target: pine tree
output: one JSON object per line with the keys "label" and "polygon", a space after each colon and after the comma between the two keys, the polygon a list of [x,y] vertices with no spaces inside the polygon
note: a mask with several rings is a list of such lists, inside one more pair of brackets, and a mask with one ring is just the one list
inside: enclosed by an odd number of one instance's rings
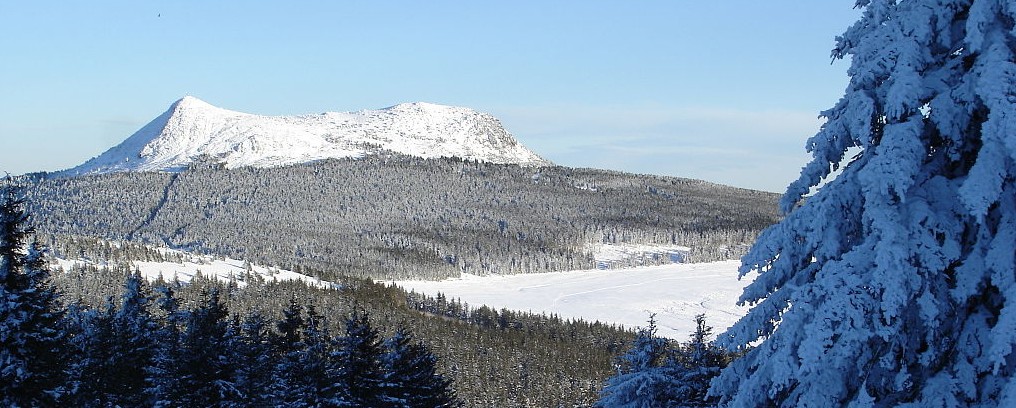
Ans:
{"label": "pine tree", "polygon": [[82,401],[86,399],[81,397],[82,391],[88,387],[83,382],[83,367],[91,363],[88,351],[93,327],[92,323],[97,315],[95,311],[82,305],[80,301],[68,306],[65,321],[66,334],[68,338],[68,346],[71,353],[77,357],[68,361],[67,382],[68,393],[64,398],[64,402],[76,406],[87,406]]}
{"label": "pine tree", "polygon": [[673,379],[665,366],[669,349],[668,340],[657,336],[657,329],[654,315],[650,317],[648,326],[639,329],[632,346],[625,354],[621,356],[617,374],[608,379],[596,406],[607,408],[620,407],[639,408],[668,407],[674,403],[669,390],[672,386]]}
{"label": "pine tree", "polygon": [[1016,406],[1016,268],[1014,262],[1016,239],[1016,59],[1016,2],[998,0],[858,0],[862,18],[838,38],[833,58],[851,58],[850,81],[843,98],[823,115],[827,121],[807,145],[814,157],[781,200],[786,219],[765,231],[743,261],[741,273],[760,272],[741,298],[755,307],[719,340],[722,346],[739,347],[761,342],[714,379],[712,391],[728,406],[972,406]]}
{"label": "pine tree", "polygon": [[234,384],[236,368],[235,361],[228,346],[234,343],[228,325],[228,311],[220,299],[218,289],[213,289],[204,295],[204,300],[198,307],[188,313],[186,319],[187,325],[181,336],[179,345],[180,351],[169,374],[176,378],[175,386],[159,396],[161,401],[166,401],[171,406],[233,406],[241,399]]}
{"label": "pine tree", "polygon": [[28,226],[28,215],[24,212],[21,189],[9,177],[0,183],[0,235],[0,405],[13,407],[26,406],[55,406],[65,391],[67,367],[66,355],[69,350],[63,319],[65,311],[59,305],[58,294],[49,282],[49,270],[43,255],[43,247],[37,242],[27,244],[33,229]]}
{"label": "pine tree", "polygon": [[72,341],[75,357],[70,365],[72,391],[68,397],[68,401],[71,405],[85,407],[103,407],[112,405],[106,391],[105,384],[112,368],[110,364],[112,357],[115,334],[113,332],[112,317],[115,313],[115,307],[111,297],[101,311],[78,309],[73,313],[75,336]]}
{"label": "pine tree", "polygon": [[173,285],[161,285],[156,287],[156,291],[161,294],[158,300],[158,307],[164,317],[162,327],[158,328],[154,336],[157,347],[155,353],[153,365],[150,375],[152,382],[147,393],[155,398],[155,406],[171,406],[175,396],[181,389],[181,379],[177,374],[179,367],[177,363],[183,359],[183,351],[181,347],[181,327],[187,315],[179,309],[179,301],[176,297]]}
{"label": "pine tree", "polygon": [[318,399],[315,393],[311,393],[305,384],[310,381],[304,373],[304,367],[300,364],[304,349],[303,334],[305,330],[305,321],[302,315],[304,307],[294,298],[290,299],[288,307],[283,310],[283,319],[275,323],[276,331],[271,334],[271,343],[273,354],[278,357],[273,372],[270,391],[274,399],[278,404],[289,407],[295,407],[310,406],[309,401]]}
{"label": "pine tree", "polygon": [[144,292],[143,278],[137,273],[127,275],[119,308],[115,307],[112,297],[107,301],[104,309],[100,312],[81,315],[79,334],[75,340],[78,347],[74,367],[77,386],[74,395],[74,406],[139,406],[151,404],[146,392],[154,386],[153,377],[157,345],[153,337],[157,331],[157,324],[150,314],[148,308],[149,299]]}
{"label": "pine tree", "polygon": [[437,359],[426,345],[414,342],[412,336],[408,330],[401,328],[392,336],[384,342],[385,353],[382,357],[382,366],[384,373],[382,386],[385,403],[394,407],[419,408],[458,407],[463,404],[457,399],[451,382],[437,372]]}
{"label": "pine tree", "polygon": [[339,381],[329,375],[332,364],[332,340],[326,327],[324,318],[318,313],[313,305],[307,305],[306,310],[306,316],[303,320],[303,328],[301,337],[300,348],[297,352],[297,367],[294,373],[294,380],[290,384],[290,388],[287,392],[300,396],[301,406],[340,406],[344,400],[344,389],[336,389],[332,386]]}
{"label": "pine tree", "polygon": [[347,318],[345,324],[345,336],[339,339],[338,346],[332,353],[333,366],[329,373],[330,378],[335,381],[328,394],[334,396],[335,405],[343,405],[379,407],[386,405],[382,397],[383,371],[381,364],[383,351],[379,333],[370,324],[368,314],[364,311],[359,311]]}
{"label": "pine tree", "polygon": [[274,401],[271,394],[272,379],[276,361],[270,340],[270,333],[266,320],[259,313],[250,313],[239,326],[239,339],[235,349],[237,353],[238,363],[236,374],[236,390],[242,397],[243,406],[272,406]]}
{"label": "pine tree", "polygon": [[283,310],[283,319],[276,323],[276,331],[272,337],[272,344],[276,354],[285,355],[298,349],[304,327],[304,321],[302,316],[303,308],[301,304],[293,296],[291,299],[287,308]]}
{"label": "pine tree", "polygon": [[668,391],[676,407],[711,407],[716,405],[718,398],[707,396],[711,380],[718,375],[721,369],[727,366],[732,357],[726,351],[715,346],[711,339],[712,327],[706,324],[704,314],[700,314],[695,317],[696,331],[690,335],[691,340],[674,350],[666,366],[668,375],[671,379],[671,386]]}
{"label": "pine tree", "polygon": [[113,405],[128,406],[144,406],[148,400],[144,390],[151,388],[153,371],[157,347],[153,338],[159,326],[149,311],[149,298],[145,291],[144,278],[137,273],[131,273],[126,278],[119,308],[112,317],[111,321],[115,344],[108,364],[112,369],[105,385],[107,394],[111,395]]}

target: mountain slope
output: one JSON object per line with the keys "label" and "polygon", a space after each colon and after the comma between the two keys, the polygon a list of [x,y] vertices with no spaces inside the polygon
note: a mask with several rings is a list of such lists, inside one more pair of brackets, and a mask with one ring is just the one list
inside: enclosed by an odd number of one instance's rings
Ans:
{"label": "mountain slope", "polygon": [[733,188],[693,180],[551,166],[536,168],[446,159],[422,159],[409,156],[372,156],[361,159],[325,160],[306,165],[269,168],[247,167],[232,169],[196,165],[181,173],[129,172],[70,178],[33,179],[26,198],[40,233],[97,236],[220,255],[307,273],[314,271],[388,279],[438,279],[468,273],[477,275],[530,273],[592,268],[600,264],[597,256],[605,244],[633,248],[625,259],[601,263],[608,268],[670,262],[673,257],[664,251],[637,251],[638,245],[689,248],[680,258],[694,262],[738,258],[760,230],[779,220],[775,194]]}
{"label": "mountain slope", "polygon": [[274,167],[333,158],[357,157],[382,151],[389,151],[419,157],[457,157],[494,163],[544,165],[549,163],[516,141],[493,116],[468,109],[424,103],[402,104],[383,109],[354,112],[329,112],[313,115],[287,116],[261,116],[218,108],[191,96],[178,100],[165,112],[118,145],[77,167],[63,171],[59,175],[70,176],[126,171],[178,171],[203,155],[230,168],[251,166],[256,167]]}

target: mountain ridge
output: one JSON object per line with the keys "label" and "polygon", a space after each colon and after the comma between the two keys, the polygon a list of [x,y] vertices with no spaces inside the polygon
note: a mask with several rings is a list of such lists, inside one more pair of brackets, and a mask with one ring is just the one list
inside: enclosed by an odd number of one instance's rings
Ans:
{"label": "mountain ridge", "polygon": [[425,158],[452,157],[495,163],[542,166],[552,164],[521,144],[491,115],[470,109],[420,102],[398,104],[383,109],[284,116],[257,115],[220,108],[192,96],[185,96],[175,102],[164,112],[119,144],[78,166],[58,172],[58,177],[128,171],[180,171],[202,156],[229,167],[276,167],[336,158],[360,157],[385,151]]}

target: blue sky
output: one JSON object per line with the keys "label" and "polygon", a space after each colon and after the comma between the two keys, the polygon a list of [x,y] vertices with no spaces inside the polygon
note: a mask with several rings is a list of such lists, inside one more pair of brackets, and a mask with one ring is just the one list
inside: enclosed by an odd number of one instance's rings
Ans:
{"label": "blue sky", "polygon": [[821,126],[817,114],[837,102],[847,82],[847,61],[829,64],[834,38],[859,16],[851,1],[514,1],[510,2],[390,1],[350,2],[322,1],[135,1],[7,2],[0,6],[0,75],[4,84],[0,101],[0,170],[16,174],[73,167],[120,142],[186,94],[228,109],[268,115],[360,110],[416,101],[465,106],[496,115],[523,144],[559,164],[696,178],[743,187],[782,192],[808,158],[803,143]]}

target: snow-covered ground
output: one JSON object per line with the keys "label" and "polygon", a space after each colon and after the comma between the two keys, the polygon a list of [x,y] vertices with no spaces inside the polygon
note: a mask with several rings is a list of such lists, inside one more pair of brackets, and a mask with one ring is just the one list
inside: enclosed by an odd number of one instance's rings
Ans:
{"label": "snow-covered ground", "polygon": [[581,318],[585,320],[615,323],[628,327],[645,326],[650,314],[655,313],[660,335],[685,341],[694,330],[694,316],[705,312],[707,324],[714,326],[714,333],[721,332],[746,313],[749,308],[736,306],[736,302],[744,286],[750,282],[751,274],[741,281],[737,279],[738,260],[711,263],[681,264],[609,270],[588,270],[535,274],[478,277],[472,275],[441,281],[399,281],[395,283],[406,289],[430,295],[442,293],[449,298],[459,298],[473,307],[484,305],[495,308],[558,314],[563,318]]}
{"label": "snow-covered ground", "polygon": [[[239,287],[243,287],[248,284],[244,281],[249,278],[261,279],[265,281],[287,281],[294,280],[301,281],[310,286],[325,288],[334,288],[336,284],[291,271],[274,268],[253,264],[248,264],[243,261],[227,258],[223,259],[180,252],[184,259],[182,263],[172,262],[143,262],[137,261],[131,262],[132,268],[137,270],[150,281],[156,280],[161,276],[164,280],[169,281],[176,279],[182,282],[188,282],[195,276],[199,274],[206,277],[212,277],[225,282],[235,279]],[[108,265],[82,260],[71,260],[56,258],[53,265],[68,271],[72,266],[89,264],[101,267]]]}

